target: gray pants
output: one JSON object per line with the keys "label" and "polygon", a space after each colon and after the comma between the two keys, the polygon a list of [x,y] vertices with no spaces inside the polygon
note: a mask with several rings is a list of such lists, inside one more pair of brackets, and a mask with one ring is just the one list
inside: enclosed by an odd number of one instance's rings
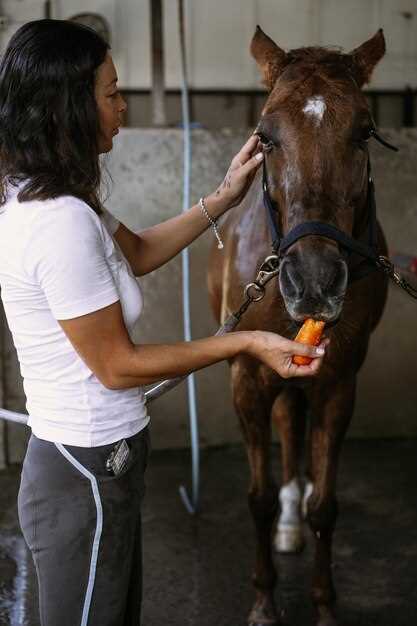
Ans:
{"label": "gray pants", "polygon": [[38,582],[40,620],[41,626],[140,626],[142,590],[141,502],[145,493],[144,474],[150,450],[149,431],[148,427],[127,440],[131,449],[127,467],[116,477],[109,475],[105,468],[105,462],[115,443],[90,449],[53,443],[31,436],[23,465],[18,501],[19,520],[25,540],[31,551],[36,569]]}

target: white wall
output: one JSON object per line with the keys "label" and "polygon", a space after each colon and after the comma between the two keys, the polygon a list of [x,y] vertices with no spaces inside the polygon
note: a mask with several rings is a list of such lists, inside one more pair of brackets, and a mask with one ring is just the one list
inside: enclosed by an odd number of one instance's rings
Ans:
{"label": "white wall", "polygon": [[[415,87],[417,82],[417,0],[185,0],[186,8],[190,82],[195,88],[255,88],[260,86],[257,69],[247,50],[257,22],[280,45],[286,48],[315,44],[343,46],[348,51],[370,36],[380,27],[384,28],[388,46],[388,54],[375,73],[371,88],[401,88],[408,84]],[[127,88],[146,88],[150,86],[150,63],[149,0],[53,0],[53,17],[66,18],[81,11],[93,11],[103,14],[111,24],[113,39],[113,52],[120,79],[120,86]],[[166,44],[166,81],[168,87],[178,87],[180,83],[178,45],[177,0],[164,0],[164,25]],[[0,11],[11,19],[10,27],[0,33],[0,40],[2,48],[19,25],[25,21],[43,17],[44,0],[0,0]],[[411,14],[409,20],[403,14]]]}

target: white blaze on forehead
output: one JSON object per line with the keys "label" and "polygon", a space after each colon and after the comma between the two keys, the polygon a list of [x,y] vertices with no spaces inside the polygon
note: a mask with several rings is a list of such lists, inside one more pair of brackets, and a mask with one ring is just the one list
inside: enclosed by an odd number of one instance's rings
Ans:
{"label": "white blaze on forehead", "polygon": [[315,119],[317,126],[321,122],[324,114],[326,110],[326,104],[322,96],[313,96],[307,100],[305,105],[303,111],[306,115],[311,117]]}

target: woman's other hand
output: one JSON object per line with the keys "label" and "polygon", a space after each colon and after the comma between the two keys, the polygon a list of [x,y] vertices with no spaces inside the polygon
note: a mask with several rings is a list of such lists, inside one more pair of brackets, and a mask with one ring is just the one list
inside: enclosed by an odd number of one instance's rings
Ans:
{"label": "woman's other hand", "polygon": [[[248,345],[244,352],[258,359],[278,373],[283,378],[312,376],[317,374],[321,367],[326,348],[329,343],[329,339],[325,339],[316,347],[289,340],[275,333],[264,331],[253,331]],[[314,360],[310,364],[301,366],[294,364],[292,361],[294,355],[308,356]]]}
{"label": "woman's other hand", "polygon": [[216,191],[208,196],[205,200],[213,200],[216,206],[220,206],[223,212],[240,203],[246,194],[263,159],[262,145],[257,136],[252,135],[232,160],[226,175],[223,181]]}

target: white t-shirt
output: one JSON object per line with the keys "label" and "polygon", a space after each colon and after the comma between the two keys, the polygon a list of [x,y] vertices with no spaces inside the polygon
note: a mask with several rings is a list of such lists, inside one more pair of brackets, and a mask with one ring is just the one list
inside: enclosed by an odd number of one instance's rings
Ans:
{"label": "white t-shirt", "polygon": [[143,302],[141,290],[128,262],[112,236],[120,223],[107,211],[100,217],[83,201],[71,195],[44,201],[19,202],[16,195],[23,183],[16,187],[9,186],[7,201],[0,209],[0,276],[1,298],[19,360],[30,426],[37,437],[45,440],[84,447],[104,445],[135,434],[149,423],[142,387],[111,391],[101,383],[78,354],[57,321],[74,318],[100,309],[120,300],[125,324],[130,336],[142,310]]}

